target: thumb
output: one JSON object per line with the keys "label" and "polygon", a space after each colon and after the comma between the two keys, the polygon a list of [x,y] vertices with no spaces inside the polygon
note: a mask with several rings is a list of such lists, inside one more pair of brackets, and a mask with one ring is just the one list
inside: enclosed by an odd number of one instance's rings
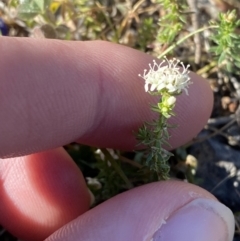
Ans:
{"label": "thumb", "polygon": [[230,210],[216,200],[216,198],[206,191],[196,186],[182,182],[172,181],[168,181],[149,184],[126,192],[115,197],[89,211],[62,228],[49,237],[46,241],[73,241],[77,240],[92,241],[103,241],[107,240],[118,241],[174,241],[178,240],[189,241],[232,241],[234,230],[234,219]]}

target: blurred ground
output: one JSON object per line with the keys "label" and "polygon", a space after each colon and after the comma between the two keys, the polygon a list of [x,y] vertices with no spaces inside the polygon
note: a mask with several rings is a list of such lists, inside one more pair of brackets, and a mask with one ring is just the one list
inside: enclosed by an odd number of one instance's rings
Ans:
{"label": "blurred ground", "polygon": [[[238,72],[228,73],[220,71],[213,63],[214,61],[209,54],[209,48],[211,44],[210,31],[205,31],[199,36],[200,42],[193,38],[189,39],[175,49],[173,54],[183,61],[191,64],[193,70],[208,80],[214,93],[215,101],[212,115],[204,129],[197,138],[187,145],[175,151],[175,157],[170,160],[173,176],[192,182],[206,189],[215,195],[219,200],[232,209],[236,218],[236,230],[235,241],[240,240],[240,124],[240,109],[239,105],[240,93],[240,80]],[[158,23],[159,18],[166,12],[156,0],[143,1],[119,0],[115,1],[109,0],[90,1],[82,0],[54,1],[42,0],[42,4],[37,5],[31,0],[21,1],[22,5],[16,0],[11,1],[4,0],[0,2],[0,29],[3,36],[12,36],[42,38],[54,38],[66,40],[88,40],[101,39],[126,45],[156,56],[163,47],[154,40],[159,28]],[[99,151],[95,156],[96,150],[87,147],[71,144],[66,148],[81,168],[96,197],[96,203],[100,203],[106,199],[126,189],[114,172],[102,164],[96,164],[98,159],[104,159]],[[190,13],[187,19],[185,29],[180,33],[179,37],[200,27],[206,25],[208,21],[217,19],[219,12],[224,12],[235,9],[240,17],[240,0],[197,0],[195,1],[187,1],[190,10],[196,13],[194,19]],[[130,160],[136,160],[140,157],[132,153],[121,153],[120,161],[129,165],[125,170],[126,174],[135,186],[145,183],[155,178],[144,180],[148,172],[137,174],[135,168],[141,168],[141,165]],[[4,230],[0,228],[0,241],[8,241],[17,240]],[[120,153],[113,150],[109,152],[113,158]]]}

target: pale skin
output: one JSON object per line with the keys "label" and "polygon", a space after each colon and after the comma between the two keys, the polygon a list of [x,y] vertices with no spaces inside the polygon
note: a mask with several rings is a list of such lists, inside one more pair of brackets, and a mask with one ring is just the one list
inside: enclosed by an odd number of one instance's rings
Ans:
{"label": "pale skin", "polygon": [[[196,186],[177,181],[159,182],[131,190],[112,199],[86,213],[89,208],[90,198],[81,172],[61,146],[74,141],[94,146],[115,148],[123,150],[133,150],[136,144],[132,131],[137,129],[143,121],[154,119],[148,104],[154,102],[154,98],[144,91],[144,81],[137,76],[152,62],[152,57],[138,51],[122,46],[100,41],[84,42],[70,42],[25,38],[8,38],[0,37],[0,116],[1,120],[0,131],[0,224],[22,240],[43,240],[50,236],[47,241],[73,241],[77,240],[92,241],[137,241],[164,240],[173,241],[174,237],[168,236],[183,228],[174,218],[180,209],[178,216],[190,221],[189,230],[193,230],[194,240],[231,240],[234,225],[232,215],[228,210],[218,203],[210,193]],[[180,146],[193,138],[201,129],[210,115],[213,101],[212,94],[208,84],[204,79],[192,73],[191,78],[193,83],[189,89],[189,96],[183,95],[178,98],[175,110],[177,114],[172,123],[178,123],[179,127],[173,130],[170,142],[173,148]],[[189,212],[182,208],[198,201],[212,207],[207,209],[216,211],[204,213],[194,206]],[[178,234],[178,240],[192,240],[192,235],[187,239],[184,235],[190,231]],[[183,216],[195,210],[197,215]],[[207,219],[212,224],[204,226]],[[206,215],[202,218],[195,218],[199,215]],[[200,229],[191,228],[197,224]],[[161,235],[155,232],[160,228]]]}

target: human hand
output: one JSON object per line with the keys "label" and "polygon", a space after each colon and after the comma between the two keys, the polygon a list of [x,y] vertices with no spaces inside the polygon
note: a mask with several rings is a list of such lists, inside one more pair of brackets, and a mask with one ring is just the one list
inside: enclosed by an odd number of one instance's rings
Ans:
{"label": "human hand", "polygon": [[[132,150],[136,143],[132,131],[137,129],[143,122],[155,118],[148,105],[154,101],[151,96],[144,92],[144,82],[137,76],[152,60],[151,56],[129,48],[101,41],[83,42],[66,42],[60,41],[1,37],[0,42],[1,57],[0,62],[0,114],[1,118],[0,133],[0,157],[5,159],[0,159],[0,223],[19,238],[26,240],[43,240],[55,231],[60,229],[46,240],[51,241],[69,240],[100,241],[106,240],[117,241],[139,241],[212,240],[231,240],[234,226],[233,217],[230,211],[218,202],[211,194],[196,186],[177,181],[159,182],[139,187],[119,195],[89,211],[90,198],[82,175],[71,159],[60,146],[77,140],[81,143],[102,147],[109,147],[126,150]],[[212,94],[207,83],[201,78],[192,73],[192,84],[189,89],[189,96],[180,96],[175,110],[177,115],[174,121],[180,125],[171,131],[171,145],[175,148],[192,139],[200,130],[209,116],[212,106]]]}

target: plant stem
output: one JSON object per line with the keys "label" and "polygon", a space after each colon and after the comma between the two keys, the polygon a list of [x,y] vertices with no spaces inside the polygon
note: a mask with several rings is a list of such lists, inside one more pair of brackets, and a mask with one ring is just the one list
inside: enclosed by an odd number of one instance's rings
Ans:
{"label": "plant stem", "polygon": [[212,61],[207,65],[206,65],[202,68],[195,72],[199,75],[201,75],[208,72],[208,71],[217,66],[217,62],[216,61]]}
{"label": "plant stem", "polygon": [[133,188],[133,185],[129,180],[120,167],[117,163],[116,161],[109,152],[108,150],[103,148],[104,149],[101,149],[102,152],[115,170],[123,180],[126,184],[128,189],[129,189]]}
{"label": "plant stem", "polygon": [[[156,135],[155,148],[156,146],[157,150],[160,150],[160,155],[162,160],[161,161],[167,162],[167,160],[164,160],[164,157],[162,157],[162,153],[161,152],[163,148],[162,146],[163,144],[162,140],[165,140],[165,137],[163,132],[165,125],[167,121],[167,119],[161,114],[160,114],[157,128],[159,128],[159,132],[158,130]],[[164,172],[166,171],[163,169],[161,171],[161,168],[159,173],[159,169],[158,165],[159,161],[158,159],[159,157],[158,153],[155,153],[155,167],[158,177],[159,180],[164,179],[166,179],[168,175],[169,174]],[[159,102],[159,104],[162,100],[162,97]],[[165,162],[164,164],[166,164]]]}
{"label": "plant stem", "polygon": [[160,59],[165,56],[165,55],[171,51],[177,46],[179,45],[187,39],[196,34],[197,33],[202,32],[208,29],[217,28],[219,28],[219,26],[215,25],[210,25],[212,26],[207,26],[199,29],[191,33],[190,33],[181,39],[179,40],[175,43],[170,46],[157,57]]}

